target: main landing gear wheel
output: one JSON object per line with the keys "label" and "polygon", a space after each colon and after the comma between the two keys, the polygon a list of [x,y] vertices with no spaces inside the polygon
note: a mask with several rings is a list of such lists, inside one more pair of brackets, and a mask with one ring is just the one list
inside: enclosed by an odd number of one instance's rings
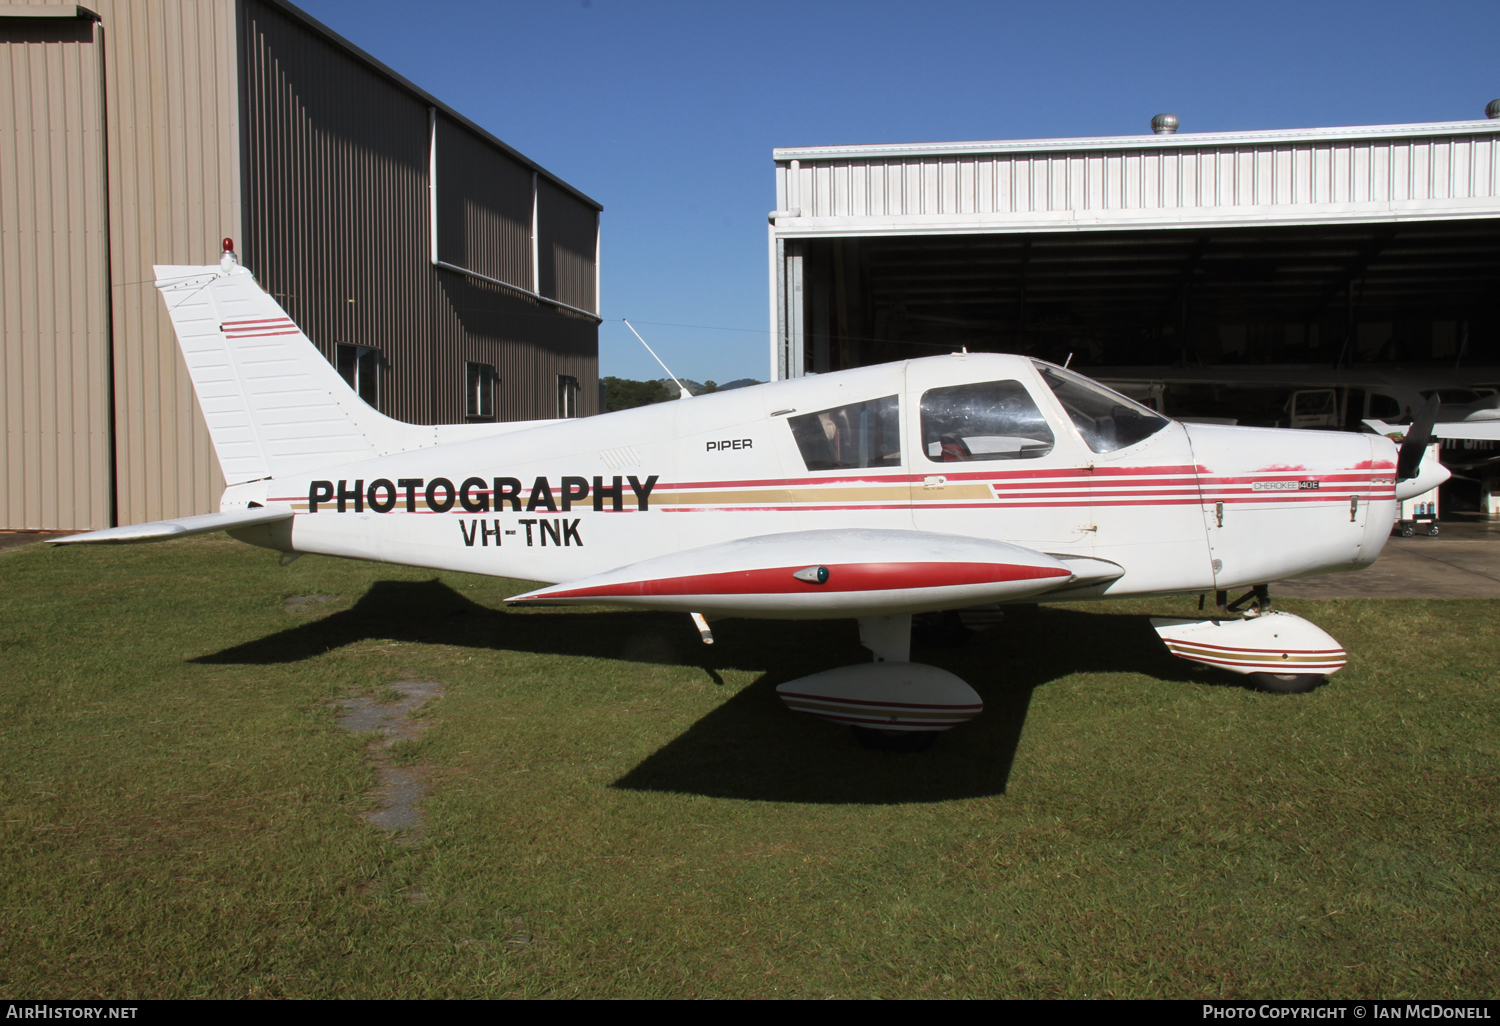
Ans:
{"label": "main landing gear wheel", "polygon": [[1260,690],[1280,694],[1301,694],[1311,692],[1325,681],[1325,676],[1316,674],[1281,674],[1260,672],[1249,674],[1249,678]]}
{"label": "main landing gear wheel", "polygon": [[901,731],[883,730],[866,727],[854,726],[853,731],[861,746],[867,749],[890,752],[912,752],[925,750],[932,744],[936,731]]}

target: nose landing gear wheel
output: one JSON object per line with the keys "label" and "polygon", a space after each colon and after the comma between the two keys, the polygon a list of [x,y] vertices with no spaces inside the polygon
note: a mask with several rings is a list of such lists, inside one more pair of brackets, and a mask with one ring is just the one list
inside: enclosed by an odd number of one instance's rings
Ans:
{"label": "nose landing gear wheel", "polygon": [[1260,690],[1280,694],[1301,694],[1310,692],[1322,684],[1326,678],[1322,675],[1307,674],[1251,673],[1247,676]]}

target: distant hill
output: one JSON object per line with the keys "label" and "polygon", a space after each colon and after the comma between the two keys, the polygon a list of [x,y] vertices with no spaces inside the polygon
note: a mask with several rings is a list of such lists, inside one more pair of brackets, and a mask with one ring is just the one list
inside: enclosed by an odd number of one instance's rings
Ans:
{"label": "distant hill", "polygon": [[[744,378],[722,384],[713,381],[699,382],[689,379],[680,379],[682,384],[694,395],[702,394],[733,389],[762,383],[755,379]],[[677,393],[676,387],[670,378],[659,379],[659,383],[671,391],[674,398]]]}
{"label": "distant hill", "polygon": [[[677,387],[670,378],[641,381],[610,376],[601,379],[603,412],[612,412],[680,398]],[[755,379],[743,378],[720,385],[714,381],[700,382],[682,378],[682,384],[694,395],[727,390],[762,383]]]}

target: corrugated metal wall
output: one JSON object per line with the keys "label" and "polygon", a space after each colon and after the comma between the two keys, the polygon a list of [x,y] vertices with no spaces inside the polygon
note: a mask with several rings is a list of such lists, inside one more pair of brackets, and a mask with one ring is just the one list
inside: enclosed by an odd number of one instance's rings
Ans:
{"label": "corrugated metal wall", "polygon": [[530,170],[445,116],[437,115],[438,208],[440,259],[533,292],[535,283],[532,259],[533,174]]}
{"label": "corrugated metal wall", "polygon": [[[376,346],[388,360],[382,407],[394,416],[420,423],[461,421],[465,362],[491,363],[501,375],[500,414],[504,420],[555,417],[558,374],[580,379],[580,413],[596,412],[597,330],[594,322],[524,296],[430,266],[428,106],[435,103],[287,8],[266,0],[94,0],[100,23],[61,17],[0,18],[0,321],[5,331],[0,388],[8,440],[0,456],[0,529],[94,528],[124,524],[215,510],[224,481],[153,279],[152,265],[216,263],[222,236],[235,238],[246,261],[331,357],[339,341]],[[442,183],[445,258],[529,290],[538,285],[532,257],[532,166],[456,116],[441,131],[454,181]],[[577,265],[579,223],[597,224],[596,208],[543,173],[549,295],[592,309],[592,239],[587,269]]]}
{"label": "corrugated metal wall", "polygon": [[544,180],[538,183],[539,293],[585,310],[596,310],[595,252],[598,236],[598,213],[583,205],[551,183]]}
{"label": "corrugated metal wall", "polygon": [[[338,342],[378,347],[387,365],[381,405],[386,414],[417,423],[462,422],[465,362],[494,365],[500,377],[499,418],[508,421],[556,416],[556,375],[568,374],[580,380],[580,413],[597,412],[597,326],[591,321],[463,275],[432,268],[429,215],[429,103],[425,98],[373,69],[271,3],[243,0],[241,38],[245,101],[245,261],[328,356]],[[438,135],[440,243],[444,260],[531,290],[531,170],[440,113]],[[559,190],[567,202],[595,211]]]}
{"label": "corrugated metal wall", "polygon": [[1198,143],[1094,150],[1062,148],[1052,152],[1010,152],[802,160],[794,173],[784,158],[778,163],[779,208],[800,207],[803,217],[934,217],[994,214],[1079,219],[1166,211],[1187,217],[1254,207],[1261,216],[1318,217],[1400,213],[1401,204],[1421,203],[1427,216],[1449,209],[1462,214],[1464,201],[1490,199],[1500,195],[1500,132],[1489,133],[1259,145]]}
{"label": "corrugated metal wall", "polygon": [[221,471],[163,305],[153,284],[152,265],[216,263],[220,237],[239,237],[238,97],[235,85],[234,0],[99,0],[91,5],[102,16],[108,134],[110,245],[118,519],[125,524],[214,511],[224,486]]}
{"label": "corrugated metal wall", "polygon": [[52,18],[0,19],[0,322],[5,338],[0,366],[0,414],[7,434],[0,452],[0,527],[11,529],[78,529],[108,526],[111,515],[109,397],[108,273],[99,27],[90,20]]}

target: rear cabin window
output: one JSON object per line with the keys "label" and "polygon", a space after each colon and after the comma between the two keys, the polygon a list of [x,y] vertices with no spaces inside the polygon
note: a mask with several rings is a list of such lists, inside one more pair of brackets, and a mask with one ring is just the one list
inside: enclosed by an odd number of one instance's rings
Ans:
{"label": "rear cabin window", "polygon": [[921,403],[922,446],[928,459],[934,462],[949,462],[1030,459],[1047,455],[1053,448],[1054,436],[1044,416],[1022,384],[1014,379],[943,387],[924,392]]}
{"label": "rear cabin window", "polygon": [[1374,419],[1388,420],[1401,416],[1401,405],[1397,399],[1387,394],[1374,393],[1370,395],[1369,410],[1369,416]]}
{"label": "rear cabin window", "polygon": [[901,463],[898,396],[892,396],[789,418],[788,422],[808,471],[897,467]]}
{"label": "rear cabin window", "polygon": [[1035,362],[1035,366],[1071,419],[1088,446],[1095,453],[1113,452],[1148,438],[1166,426],[1169,421],[1126,397],[1086,378],[1050,364]]}

